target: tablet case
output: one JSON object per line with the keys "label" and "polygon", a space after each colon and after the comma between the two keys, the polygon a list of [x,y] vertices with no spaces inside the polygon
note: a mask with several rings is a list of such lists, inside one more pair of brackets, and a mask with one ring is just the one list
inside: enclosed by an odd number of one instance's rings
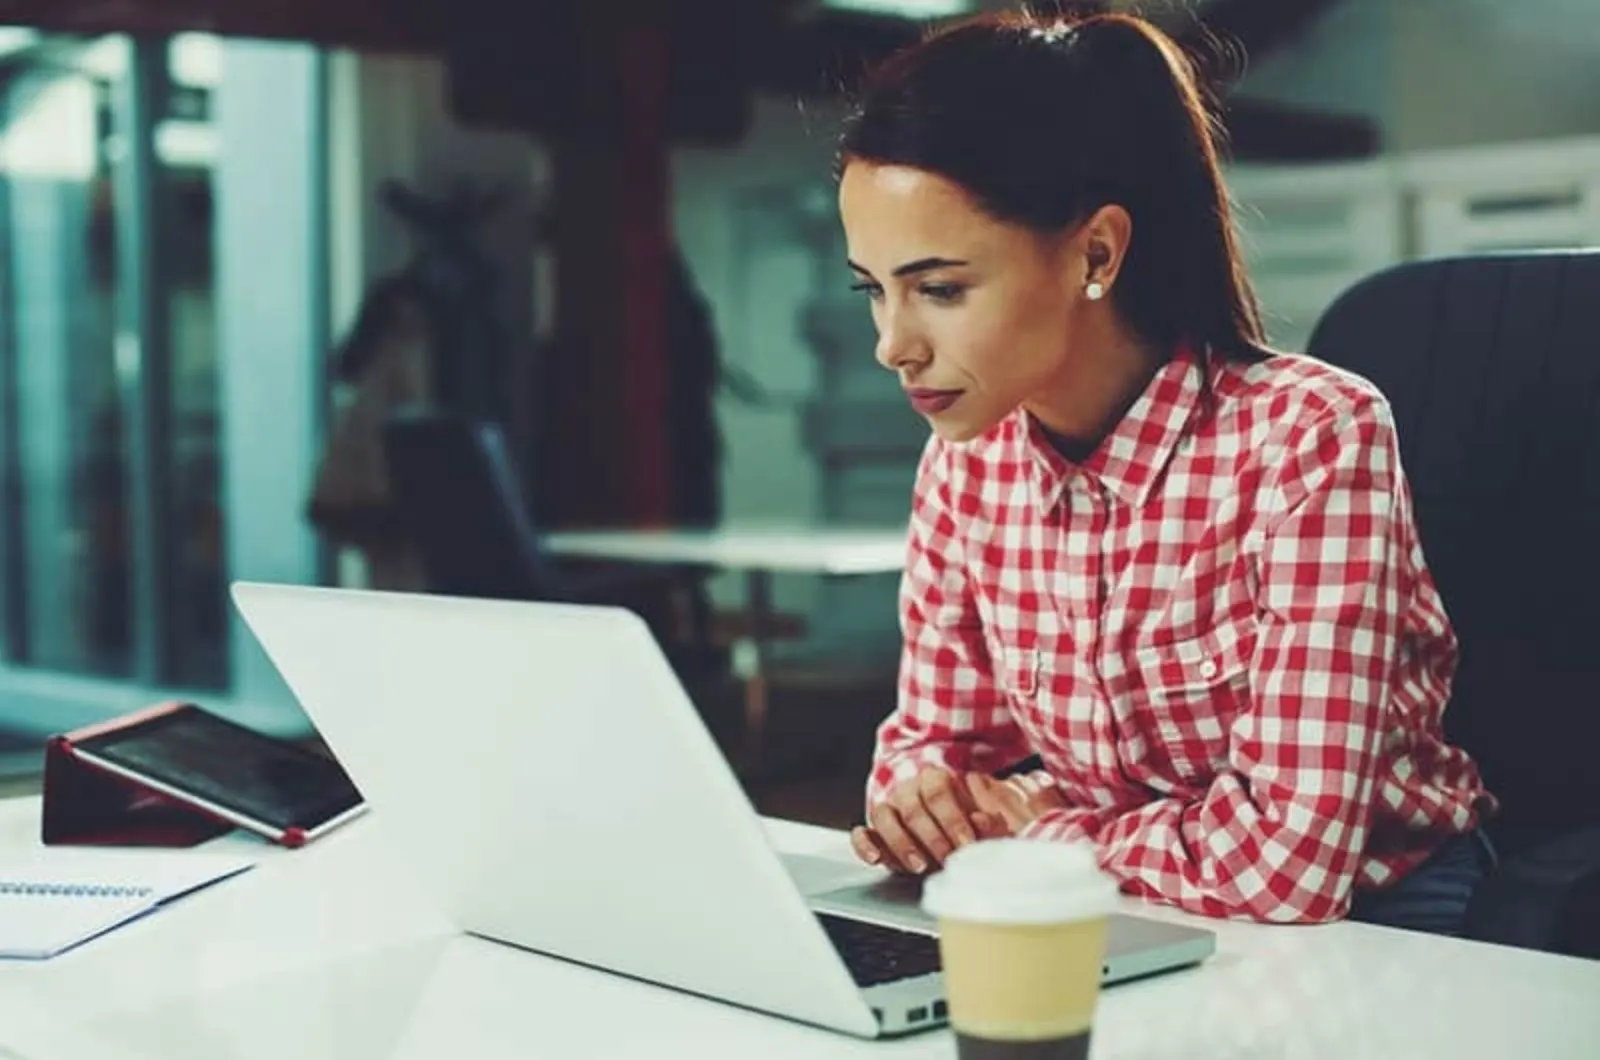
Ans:
{"label": "tablet case", "polygon": [[[178,797],[154,790],[78,757],[74,752],[75,742],[136,725],[192,705],[179,701],[167,701],[136,712],[50,738],[46,746],[43,790],[42,841],[48,845],[90,845],[191,847],[235,829],[236,825]],[[302,846],[306,837],[301,829],[288,829],[276,841],[287,847]]]}

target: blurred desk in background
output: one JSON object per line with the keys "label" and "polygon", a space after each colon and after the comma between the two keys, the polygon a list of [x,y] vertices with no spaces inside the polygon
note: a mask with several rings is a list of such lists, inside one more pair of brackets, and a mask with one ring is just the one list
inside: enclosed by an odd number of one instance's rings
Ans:
{"label": "blurred desk in background", "polygon": [[684,529],[615,529],[550,533],[542,541],[554,556],[673,565],[701,565],[746,572],[747,576],[784,572],[842,575],[898,572],[903,565],[906,548],[906,528],[860,529],[767,525],[700,530]]}
{"label": "blurred desk in background", "polygon": [[740,764],[748,780],[759,775],[768,713],[768,658],[771,639],[780,633],[772,602],[771,577],[774,572],[841,576],[895,573],[902,569],[906,550],[906,528],[898,527],[866,529],[756,524],[708,529],[611,529],[550,533],[543,538],[543,545],[554,557],[666,565],[711,567],[744,574],[747,618],[735,651],[735,664],[744,685],[744,759]]}

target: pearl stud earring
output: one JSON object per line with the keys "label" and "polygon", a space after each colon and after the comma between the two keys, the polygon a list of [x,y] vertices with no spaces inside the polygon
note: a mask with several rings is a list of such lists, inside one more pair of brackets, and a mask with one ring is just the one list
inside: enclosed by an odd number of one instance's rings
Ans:
{"label": "pearl stud earring", "polygon": [[1101,299],[1106,292],[1103,284],[1098,281],[1092,281],[1085,287],[1085,293],[1087,298],[1093,301],[1097,301]]}

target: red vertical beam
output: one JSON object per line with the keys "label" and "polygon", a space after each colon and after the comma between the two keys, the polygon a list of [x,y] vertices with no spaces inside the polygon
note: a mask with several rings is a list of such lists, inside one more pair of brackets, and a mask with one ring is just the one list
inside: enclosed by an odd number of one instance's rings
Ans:
{"label": "red vertical beam", "polygon": [[565,526],[657,524],[668,516],[672,486],[667,476],[667,346],[665,332],[670,225],[666,39],[663,22],[634,6],[586,5],[572,28],[572,83],[550,139],[554,195],[550,214],[555,260],[557,342],[538,367],[535,491],[541,520]]}
{"label": "red vertical beam", "polygon": [[670,56],[667,30],[660,21],[635,21],[623,28],[619,45],[622,123],[621,148],[617,161],[622,173],[622,240],[624,376],[622,380],[625,433],[629,440],[627,477],[630,522],[646,524],[664,523],[669,519],[672,487],[667,443],[668,415],[667,279],[671,229],[668,89]]}

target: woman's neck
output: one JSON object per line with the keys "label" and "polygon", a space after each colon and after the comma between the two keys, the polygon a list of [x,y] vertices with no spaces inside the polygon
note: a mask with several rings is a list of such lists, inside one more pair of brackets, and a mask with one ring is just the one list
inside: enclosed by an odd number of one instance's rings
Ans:
{"label": "woman's neck", "polygon": [[1096,352],[1075,360],[1044,394],[1025,403],[1026,410],[1036,419],[1059,452],[1073,462],[1082,462],[1116,426],[1167,359],[1167,354],[1150,347],[1124,328],[1109,323],[1099,335],[1086,336],[1085,348]]}
{"label": "woman's neck", "polygon": [[1098,447],[1099,440],[1082,440],[1058,433],[1041,421],[1039,425],[1044,436],[1053,450],[1070,463],[1080,465],[1085,463]]}

